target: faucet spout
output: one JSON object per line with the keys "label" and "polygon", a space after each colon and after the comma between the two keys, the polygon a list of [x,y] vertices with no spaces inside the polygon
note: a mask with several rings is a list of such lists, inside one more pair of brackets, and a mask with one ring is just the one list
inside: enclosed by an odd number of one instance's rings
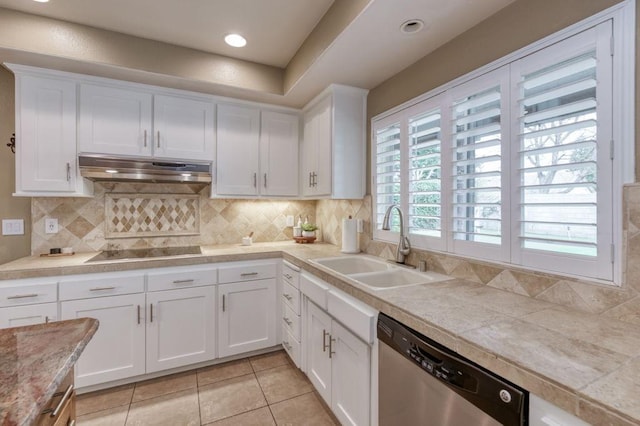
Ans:
{"label": "faucet spout", "polygon": [[382,228],[384,230],[390,230],[390,220],[391,214],[393,209],[397,210],[399,216],[400,226],[400,234],[396,252],[396,263],[404,264],[406,259],[405,259],[409,254],[411,249],[411,245],[408,237],[404,233],[404,220],[402,211],[397,204],[393,204],[387,208],[383,219]]}

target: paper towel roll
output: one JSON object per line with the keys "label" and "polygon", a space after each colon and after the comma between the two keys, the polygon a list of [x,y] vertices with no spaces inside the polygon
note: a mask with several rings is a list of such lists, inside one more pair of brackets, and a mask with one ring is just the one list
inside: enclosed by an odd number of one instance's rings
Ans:
{"label": "paper towel roll", "polygon": [[346,253],[359,253],[358,242],[357,223],[357,219],[342,219],[342,247],[341,252]]}

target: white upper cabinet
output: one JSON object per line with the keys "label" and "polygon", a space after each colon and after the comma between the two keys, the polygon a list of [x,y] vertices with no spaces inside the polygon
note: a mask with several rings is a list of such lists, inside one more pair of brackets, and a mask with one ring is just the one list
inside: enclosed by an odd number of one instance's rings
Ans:
{"label": "white upper cabinet", "polygon": [[260,169],[262,180],[261,194],[271,196],[298,196],[298,173],[299,119],[297,115],[268,111],[262,111],[260,142]]}
{"label": "white upper cabinet", "polygon": [[81,84],[78,133],[78,149],[80,153],[85,153],[151,157],[167,159],[213,161],[214,141],[214,103],[203,99],[156,94],[131,87],[116,87],[109,85]]}
{"label": "white upper cabinet", "polygon": [[260,110],[256,108],[231,105],[218,105],[217,114],[217,150],[216,161],[217,167],[216,194],[221,195],[258,195]]}
{"label": "white upper cabinet", "polygon": [[155,135],[154,156],[161,158],[187,159],[206,161],[212,161],[214,157],[214,104],[210,101],[173,96],[158,95],[154,96],[154,125]]}
{"label": "white upper cabinet", "polygon": [[219,105],[217,113],[217,152],[216,156],[217,172],[217,181],[215,193],[219,195],[242,196],[289,196],[293,197],[298,195],[298,164],[299,120],[298,115],[278,112],[261,110],[255,107],[235,105]]}
{"label": "white upper cabinet", "polygon": [[123,88],[86,84],[81,84],[80,89],[80,101],[78,135],[79,139],[78,150],[82,153],[88,153],[139,156],[150,156],[152,152],[152,94]]}
{"label": "white upper cabinet", "polygon": [[303,195],[309,197],[330,197],[336,199],[360,199],[364,197],[366,189],[365,177],[366,169],[365,155],[366,147],[365,137],[366,129],[366,90],[340,85],[331,85],[328,89],[321,93],[304,108],[304,134],[302,151],[301,182]]}
{"label": "white upper cabinet", "polygon": [[92,193],[92,188],[90,184],[85,185],[78,175],[76,160],[76,83],[55,76],[40,73],[38,69],[13,65],[7,65],[15,73],[16,95],[16,196],[83,196]]}

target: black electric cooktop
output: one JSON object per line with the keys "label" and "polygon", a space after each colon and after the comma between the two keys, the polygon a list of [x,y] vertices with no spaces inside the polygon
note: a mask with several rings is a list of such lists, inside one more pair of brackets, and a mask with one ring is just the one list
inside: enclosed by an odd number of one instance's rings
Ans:
{"label": "black electric cooktop", "polygon": [[134,249],[112,250],[106,250],[86,261],[89,262],[106,261],[117,260],[144,259],[150,258],[167,257],[190,255],[198,255],[202,254],[201,250],[199,246],[186,246],[182,247],[168,247],[154,248]]}

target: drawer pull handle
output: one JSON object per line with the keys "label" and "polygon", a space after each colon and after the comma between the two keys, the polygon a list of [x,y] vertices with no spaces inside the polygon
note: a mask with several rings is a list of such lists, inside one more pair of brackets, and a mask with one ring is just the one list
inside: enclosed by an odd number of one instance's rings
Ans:
{"label": "drawer pull handle", "polygon": [[240,275],[241,277],[256,276],[260,273],[256,272],[250,272],[248,273],[241,273]]}
{"label": "drawer pull handle", "polygon": [[150,304],[150,321],[152,324],[153,320],[153,304]]}
{"label": "drawer pull handle", "polygon": [[291,351],[292,350],[292,346],[287,342],[289,341],[283,341],[283,346],[289,351]]}
{"label": "drawer pull handle", "polygon": [[141,309],[140,305],[137,305],[137,324],[140,324],[141,322]]}
{"label": "drawer pull handle", "polygon": [[37,294],[22,294],[24,295],[20,295],[8,296],[7,299],[20,299],[37,297],[39,295]]}
{"label": "drawer pull handle", "polygon": [[[70,384],[67,388],[62,397],[54,409],[48,409],[43,411],[42,414],[50,413],[50,417],[54,418],[59,414],[66,402],[72,394],[74,389],[74,385]],[[58,393],[53,396],[57,396],[61,393]]]}
{"label": "drawer pull handle", "polygon": [[292,299],[292,296],[286,293],[284,293],[283,296],[284,297],[289,301],[293,300]]}
{"label": "drawer pull handle", "polygon": [[326,344],[326,337],[329,336],[330,336],[330,334],[326,332],[327,331],[323,329],[323,352],[326,352],[326,349],[330,347],[330,346]]}
{"label": "drawer pull handle", "polygon": [[288,325],[290,326],[292,325],[292,321],[288,318],[287,317],[283,317],[284,322]]}
{"label": "drawer pull handle", "polygon": [[48,324],[50,320],[49,316],[45,316],[45,324]]}
{"label": "drawer pull handle", "polygon": [[225,312],[226,306],[226,298],[224,293],[222,296],[222,311]]}
{"label": "drawer pull handle", "polygon": [[90,291],[102,291],[109,290],[113,290],[117,287],[111,286],[107,286],[109,287],[99,287],[91,288]]}
{"label": "drawer pull handle", "polygon": [[193,283],[194,281],[194,279],[186,279],[182,280],[174,280],[173,283],[176,284],[182,284]]}
{"label": "drawer pull handle", "polygon": [[285,277],[286,278],[290,280],[293,278],[291,275],[285,273],[284,275]]}

